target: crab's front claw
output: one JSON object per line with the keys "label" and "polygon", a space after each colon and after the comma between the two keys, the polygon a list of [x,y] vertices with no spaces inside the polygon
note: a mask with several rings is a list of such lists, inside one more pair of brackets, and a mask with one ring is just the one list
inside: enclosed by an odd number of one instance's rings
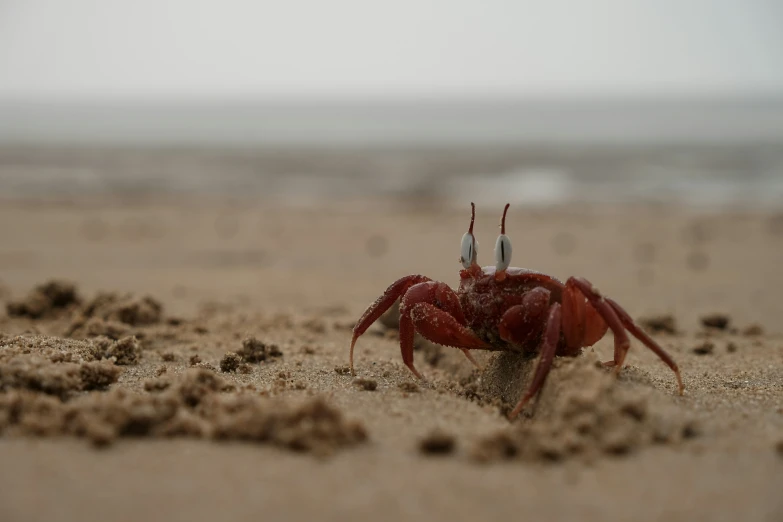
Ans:
{"label": "crab's front claw", "polygon": [[403,296],[412,285],[431,280],[425,276],[419,275],[410,275],[401,278],[390,285],[383,294],[374,301],[365,311],[355,325],[352,332],[349,361],[351,374],[355,375],[353,359],[355,345],[359,337],[385,312],[393,305],[395,301]]}
{"label": "crab's front claw", "polygon": [[415,330],[421,335],[430,341],[441,345],[460,348],[465,350],[470,349],[487,349],[488,345],[467,328],[458,322],[453,316],[429,303],[420,303],[411,306],[410,314]]}

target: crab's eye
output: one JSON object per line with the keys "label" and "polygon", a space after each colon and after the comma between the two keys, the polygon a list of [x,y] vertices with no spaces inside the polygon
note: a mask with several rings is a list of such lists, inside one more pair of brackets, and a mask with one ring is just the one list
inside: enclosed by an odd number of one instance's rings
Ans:
{"label": "crab's eye", "polygon": [[461,249],[460,262],[465,269],[469,269],[476,260],[477,259],[476,242],[474,236],[469,231],[463,235],[461,243]]}
{"label": "crab's eye", "polygon": [[500,234],[496,242],[495,249],[496,271],[501,271],[507,269],[510,263],[512,252],[512,246],[509,238],[504,234]]}

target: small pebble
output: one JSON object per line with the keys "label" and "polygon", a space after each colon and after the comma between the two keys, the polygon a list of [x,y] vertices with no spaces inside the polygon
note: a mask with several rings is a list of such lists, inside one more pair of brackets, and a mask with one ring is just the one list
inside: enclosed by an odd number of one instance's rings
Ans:
{"label": "small pebble", "polygon": [[409,381],[406,381],[399,383],[398,388],[402,390],[403,391],[412,393],[419,392],[419,387],[416,383]]}
{"label": "small pebble", "polygon": [[377,389],[377,381],[372,379],[362,378],[358,378],[354,380],[354,384],[367,391],[373,391]]}
{"label": "small pebble", "polygon": [[433,455],[444,455],[452,453],[456,446],[456,440],[452,435],[436,430],[425,437],[420,441],[419,448],[422,453]]}
{"label": "small pebble", "polygon": [[709,328],[713,328],[721,330],[725,330],[729,326],[730,319],[728,315],[718,313],[714,313],[701,318],[702,325]]}
{"label": "small pebble", "polygon": [[677,331],[675,318],[671,315],[663,315],[659,316],[654,316],[640,319],[639,324],[651,333],[664,333],[675,334]]}
{"label": "small pebble", "polygon": [[232,372],[236,372],[241,362],[241,358],[237,354],[232,352],[228,352],[223,357],[220,362],[220,370],[225,373]]}
{"label": "small pebble", "polygon": [[758,336],[763,335],[764,331],[762,327],[758,324],[752,324],[744,329],[742,333],[746,336]]}

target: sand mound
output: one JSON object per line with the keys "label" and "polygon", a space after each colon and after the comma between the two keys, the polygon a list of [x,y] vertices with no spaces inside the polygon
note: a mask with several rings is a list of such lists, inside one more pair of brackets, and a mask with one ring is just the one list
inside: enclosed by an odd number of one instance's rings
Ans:
{"label": "sand mound", "polygon": [[52,280],[35,287],[24,299],[9,302],[6,306],[8,315],[12,317],[29,317],[34,319],[55,317],[67,310],[72,306],[80,303],[81,299],[74,284],[65,281]]}
{"label": "sand mound", "polygon": [[241,349],[237,351],[237,355],[243,360],[248,363],[255,363],[265,361],[272,358],[282,357],[282,352],[278,346],[274,344],[267,344],[253,337],[247,337],[242,342]]}
{"label": "sand mound", "polygon": [[52,280],[37,286],[23,299],[9,302],[6,306],[9,317],[25,317],[36,320],[54,319],[70,315],[72,319],[69,326],[63,332],[63,336],[80,339],[102,336],[116,341],[135,332],[132,328],[157,324],[163,319],[163,307],[160,302],[149,296],[137,297],[129,293],[101,292],[84,304],[76,286],[69,282]]}
{"label": "sand mound", "polygon": [[36,356],[22,356],[0,366],[0,390],[16,389],[20,388],[63,397],[67,397],[74,392],[104,388],[117,380],[121,370],[109,362],[65,363],[55,364]]}
{"label": "sand mound", "polygon": [[[472,455],[481,461],[502,458],[517,458],[527,460],[560,460],[576,457],[591,458],[601,454],[622,455],[653,444],[671,444],[696,435],[697,427],[683,411],[676,409],[674,399],[642,384],[615,378],[613,374],[601,367],[596,357],[589,353],[576,358],[558,358],[539,397],[522,417],[508,427],[477,442]],[[508,411],[523,393],[532,376],[537,359],[527,359],[512,353],[500,353],[492,362],[482,377],[479,389],[482,400],[494,398],[502,402],[504,411]]]}
{"label": "sand mound", "polygon": [[131,294],[121,294],[113,292],[101,292],[83,307],[82,313],[85,318],[95,318],[131,326],[141,326],[155,324],[161,321],[163,314],[163,307],[160,302],[149,296],[139,298]]}
{"label": "sand mound", "polygon": [[64,333],[66,337],[81,339],[101,336],[116,340],[128,335],[130,332],[130,327],[126,324],[115,321],[109,321],[96,317],[89,318],[81,316],[73,321]]}
{"label": "sand mound", "polygon": [[108,342],[108,353],[96,343],[55,338],[43,336],[18,336],[9,338],[0,339],[0,390],[23,389],[59,396],[64,399],[78,392],[105,388],[117,380],[122,371],[113,364],[117,357],[107,361],[100,360],[110,358],[113,352],[128,357],[120,350],[127,350],[132,341],[125,341],[124,344]]}
{"label": "sand mound", "polygon": [[[146,393],[134,393],[124,389],[113,389],[107,392],[83,394],[87,391],[102,389],[117,381],[121,371],[117,365],[138,363],[141,347],[134,336],[113,340],[103,336],[86,340],[77,340],[35,335],[0,338],[0,434],[38,436],[83,436],[98,445],[105,445],[120,437],[132,436],[163,437],[181,436],[203,438],[247,440],[268,443],[294,450],[325,454],[367,440],[366,432],[360,424],[344,420],[340,412],[319,399],[313,399],[303,404],[293,405],[241,391],[212,371],[204,368],[192,368],[177,376],[165,375],[145,383]],[[255,342],[248,349],[251,356],[279,356],[279,349]],[[119,318],[129,319],[120,313]]]}
{"label": "sand mound", "polygon": [[79,363],[103,360],[109,360],[119,365],[132,365],[137,363],[140,357],[141,349],[139,342],[135,337],[129,336],[115,341],[105,337],[99,337],[88,340],[77,340],[39,335],[23,335],[0,339],[0,363],[25,355],[38,356],[52,363],[74,362]]}
{"label": "sand mound", "polygon": [[63,402],[53,397],[24,390],[0,394],[0,433],[11,435],[64,436],[85,437],[98,446],[109,444],[119,437],[189,437],[262,442],[298,451],[306,451],[325,456],[341,448],[366,441],[366,432],[360,424],[345,420],[340,412],[319,398],[295,405],[247,393],[222,394],[234,388],[215,373],[204,369],[190,369],[174,379],[166,377],[153,381],[146,388],[154,393],[138,394],[119,389],[104,393],[94,393]]}
{"label": "sand mound", "polygon": [[0,338],[0,364],[22,355],[32,355],[39,356],[53,363],[70,362],[76,363],[94,361],[101,359],[99,346],[93,341],[82,341],[39,335],[19,335]]}

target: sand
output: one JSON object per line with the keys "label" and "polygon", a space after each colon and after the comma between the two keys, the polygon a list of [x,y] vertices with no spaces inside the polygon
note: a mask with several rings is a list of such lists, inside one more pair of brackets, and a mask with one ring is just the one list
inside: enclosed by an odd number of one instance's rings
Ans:
{"label": "sand", "polygon": [[[0,514],[1,520],[205,520],[244,519],[329,520],[363,519],[482,520],[528,519],[631,520],[783,520],[783,328],[781,322],[783,244],[778,215],[735,211],[704,213],[660,207],[511,210],[506,228],[514,244],[513,265],[544,271],[560,278],[582,274],[624,306],[671,353],[681,368],[687,392],[679,398],[671,370],[635,341],[619,379],[596,365],[612,352],[611,334],[576,359],[558,359],[540,397],[511,425],[503,415],[523,391],[535,361],[510,354],[476,353],[484,371],[475,371],[458,351],[419,341],[414,360],[428,381],[418,383],[402,364],[392,317],[372,327],[357,343],[356,378],[346,370],[351,327],[367,305],[397,277],[417,272],[456,286],[459,242],[467,224],[467,209],[403,207],[386,204],[294,208],[210,200],[126,201],[92,198],[76,204],[7,202],[0,209]],[[490,263],[499,209],[478,209],[479,262]]]}

